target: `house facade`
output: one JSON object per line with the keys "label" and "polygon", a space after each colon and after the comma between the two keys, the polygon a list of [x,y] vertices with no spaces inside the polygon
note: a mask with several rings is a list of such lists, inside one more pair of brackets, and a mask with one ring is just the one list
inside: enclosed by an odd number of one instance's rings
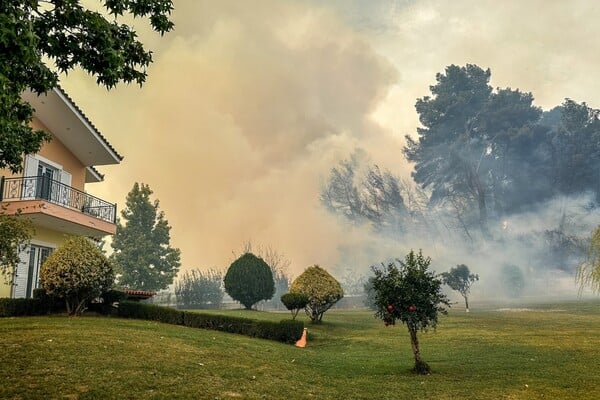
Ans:
{"label": "house facade", "polygon": [[0,201],[5,214],[17,214],[31,220],[34,226],[35,233],[28,247],[20,253],[20,262],[12,275],[12,282],[0,278],[0,297],[27,298],[31,297],[34,289],[38,287],[40,267],[49,254],[63,243],[67,236],[78,235],[98,239],[116,232],[116,205],[86,193],[86,184],[100,182],[104,177],[93,167],[101,165],[117,164],[123,159],[64,91],[58,87],[39,97],[32,93],[24,93],[23,98],[35,108],[32,128],[46,131],[52,136],[52,140],[44,144],[38,153],[25,156],[22,173],[14,174],[7,170],[0,170]]}

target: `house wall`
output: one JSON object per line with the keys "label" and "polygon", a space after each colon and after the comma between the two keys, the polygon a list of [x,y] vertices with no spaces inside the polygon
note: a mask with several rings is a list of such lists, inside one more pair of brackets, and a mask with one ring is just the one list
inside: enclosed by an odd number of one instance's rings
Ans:
{"label": "house wall", "polygon": [[[37,154],[55,163],[60,164],[65,171],[71,174],[71,186],[77,190],[84,191],[86,168],[59,140],[55,138],[42,122],[38,118],[34,117],[31,125],[34,130],[44,130],[52,135],[52,141],[43,143],[40,150]],[[22,177],[24,172],[16,174],[11,173],[9,169],[0,169],[0,176],[7,178]]]}
{"label": "house wall", "polygon": [[[38,226],[39,227],[35,227],[35,233],[31,240],[31,244],[54,248],[55,249],[64,243],[68,236],[61,232],[56,231]],[[0,277],[0,298],[7,298],[12,296],[12,286],[5,281],[4,276]],[[10,271],[9,277],[13,275],[14,271]]]}
{"label": "house wall", "polygon": [[[77,190],[84,191],[86,168],[59,140],[52,136],[52,140],[43,144],[43,146],[37,154],[62,166],[64,170],[72,175],[71,186]],[[34,129],[43,130],[52,134],[43,124],[39,119],[34,118],[31,125]]]}

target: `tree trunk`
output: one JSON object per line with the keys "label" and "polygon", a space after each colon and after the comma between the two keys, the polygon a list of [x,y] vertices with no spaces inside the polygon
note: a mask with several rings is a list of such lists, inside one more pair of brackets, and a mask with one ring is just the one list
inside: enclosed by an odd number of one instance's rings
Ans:
{"label": "tree trunk", "polygon": [[469,312],[469,307],[468,298],[469,297],[465,296],[464,297],[466,308],[466,312]]}
{"label": "tree trunk", "polygon": [[420,353],[416,327],[409,326],[408,329],[410,334],[411,340],[411,344],[414,356],[415,362],[415,366],[413,370],[416,374],[426,375],[431,372],[430,368],[426,362],[422,360]]}

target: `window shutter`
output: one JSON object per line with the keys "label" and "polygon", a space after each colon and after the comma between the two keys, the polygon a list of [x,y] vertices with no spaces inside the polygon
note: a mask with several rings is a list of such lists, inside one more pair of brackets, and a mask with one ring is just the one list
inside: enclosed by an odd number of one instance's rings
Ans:
{"label": "window shutter", "polygon": [[59,174],[59,180],[64,185],[60,185],[59,198],[59,203],[67,207],[70,205],[72,175],[64,170],[61,170],[56,172]]}
{"label": "window shutter", "polygon": [[38,168],[39,162],[34,156],[30,155],[26,155],[25,157],[24,176],[21,196],[23,200],[24,199],[34,199],[36,196],[36,190],[38,179],[34,177],[36,177],[38,172]]}
{"label": "window shutter", "polygon": [[20,260],[18,264],[14,275],[13,288],[13,298],[25,298],[27,294],[26,291],[27,287],[28,275],[28,269],[29,265],[30,257],[31,246],[28,246],[20,252],[19,255]]}

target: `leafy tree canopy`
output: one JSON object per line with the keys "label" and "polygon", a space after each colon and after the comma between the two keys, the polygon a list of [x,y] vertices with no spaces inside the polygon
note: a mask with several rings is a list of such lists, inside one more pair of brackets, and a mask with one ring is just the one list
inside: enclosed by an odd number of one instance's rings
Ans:
{"label": "leafy tree canopy", "polygon": [[474,282],[479,280],[479,276],[476,274],[472,274],[469,269],[465,264],[460,264],[455,267],[451,268],[449,272],[445,272],[441,274],[444,283],[454,290],[459,292],[465,300],[466,310],[468,313],[469,307],[468,298],[471,286]]}
{"label": "leafy tree canopy", "polygon": [[244,254],[231,264],[224,278],[225,291],[235,300],[239,301],[247,310],[251,309],[253,305],[262,300],[268,300],[272,298],[275,292],[275,286],[272,271],[268,264],[262,259],[249,252]]}
{"label": "leafy tree canopy", "polygon": [[290,288],[290,292],[302,294],[308,296],[308,302],[305,309],[307,314],[313,323],[321,323],[323,314],[344,296],[343,290],[339,282],[324,269],[317,265],[306,269],[302,274],[295,279]]}
{"label": "leafy tree canopy", "polygon": [[146,69],[152,61],[152,53],[144,48],[132,27],[118,22],[119,17],[126,16],[146,18],[154,30],[162,35],[174,27],[169,18],[173,7],[172,0],[106,0],[102,2],[103,12],[97,12],[82,4],[80,0],[11,0],[0,2],[0,168],[8,168],[15,173],[21,170],[22,155],[37,152],[48,135],[42,131],[34,131],[29,126],[33,113],[32,107],[21,99],[21,94],[28,89],[40,95],[57,86],[59,73],[66,73],[78,66],[95,77],[98,84],[111,88],[120,82],[143,84],[146,78]]}
{"label": "leafy tree canopy", "polygon": [[421,251],[417,254],[411,250],[404,259],[378,267],[373,267],[374,277],[371,282],[375,295],[376,317],[381,318],[386,326],[395,325],[395,321],[399,320],[407,326],[411,339],[411,343],[415,360],[414,372],[424,374],[430,373],[430,368],[421,357],[417,333],[437,326],[439,313],[446,313],[446,308],[449,304],[448,300],[441,290],[442,282],[433,272],[428,270],[432,259],[423,256]]}
{"label": "leafy tree canopy", "polygon": [[0,275],[3,275],[6,282],[10,283],[12,279],[12,274],[19,262],[19,253],[28,245],[33,233],[33,226],[30,220],[22,216],[10,215],[4,214],[0,209]]}
{"label": "leafy tree canopy", "polygon": [[148,185],[136,183],[127,196],[125,209],[120,213],[125,222],[124,226],[119,219],[117,223],[117,229],[111,245],[114,251],[111,257],[119,269],[118,283],[121,287],[143,290],[159,290],[164,289],[171,284],[180,267],[180,250],[170,245],[170,227],[162,211],[158,211],[159,201],[150,202],[150,196],[153,192]]}
{"label": "leafy tree canopy", "polygon": [[113,266],[99,248],[88,239],[84,237],[71,237],[47,258],[41,268],[40,275],[40,283],[49,295],[65,299],[67,310],[70,315],[77,315],[84,311],[87,303],[110,289],[114,281],[115,275]]}

